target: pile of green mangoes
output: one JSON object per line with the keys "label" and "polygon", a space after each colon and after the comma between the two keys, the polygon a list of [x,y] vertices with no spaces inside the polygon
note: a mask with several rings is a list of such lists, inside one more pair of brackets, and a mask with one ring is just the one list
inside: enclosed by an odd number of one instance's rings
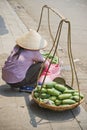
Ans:
{"label": "pile of green mangoes", "polygon": [[38,86],[34,89],[33,93],[34,97],[35,98],[39,101],[50,105],[57,106],[65,106],[77,103],[78,102],[84,98],[84,95],[77,90],[73,89],[70,88],[65,86],[65,85],[60,84],[53,81],[49,83],[44,84],[41,88],[41,85],[36,85]]}
{"label": "pile of green mangoes", "polygon": [[47,57],[51,60],[52,58],[52,63],[54,64],[58,64],[59,62],[59,60],[57,56],[52,57],[54,56],[51,54],[49,56],[49,53],[43,53],[42,56],[43,54],[44,58],[48,58]]}

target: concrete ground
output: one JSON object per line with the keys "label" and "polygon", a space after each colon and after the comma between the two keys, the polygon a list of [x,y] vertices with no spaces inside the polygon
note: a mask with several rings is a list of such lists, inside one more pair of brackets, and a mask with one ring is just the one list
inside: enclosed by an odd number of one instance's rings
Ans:
{"label": "concrete ground", "polygon": [[[67,129],[76,130],[87,130],[87,113],[83,107],[82,105],[81,105],[76,108],[75,109],[61,112],[57,112],[41,108],[32,100],[31,94],[27,93],[18,92],[17,90],[13,90],[8,86],[5,83],[2,79],[1,77],[0,79],[0,130],[32,130],[36,129],[56,130],[69,130]],[[15,44],[15,39],[22,34],[28,31],[28,30],[24,24],[13,9],[9,3],[5,0],[2,1],[0,0],[0,43],[0,77],[1,75],[1,71],[2,67],[12,48]],[[32,24],[31,18],[30,16],[30,20]]]}

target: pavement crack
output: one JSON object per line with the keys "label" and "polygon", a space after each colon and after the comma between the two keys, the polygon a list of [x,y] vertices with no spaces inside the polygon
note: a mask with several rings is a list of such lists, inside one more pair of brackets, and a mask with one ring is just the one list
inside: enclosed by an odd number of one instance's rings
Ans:
{"label": "pavement crack", "polygon": [[72,110],[71,111],[71,112],[74,118],[78,124],[81,130],[83,130],[83,129],[80,123],[81,123],[76,117]]}

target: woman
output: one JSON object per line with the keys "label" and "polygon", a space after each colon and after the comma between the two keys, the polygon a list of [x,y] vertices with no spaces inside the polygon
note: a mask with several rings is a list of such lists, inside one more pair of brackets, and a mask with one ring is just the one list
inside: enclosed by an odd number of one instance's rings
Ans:
{"label": "woman", "polygon": [[46,40],[41,37],[39,33],[34,30],[30,29],[29,32],[24,35],[16,40],[16,45],[13,49],[13,50],[10,55],[7,59],[2,69],[2,79],[8,84],[12,87],[19,88],[20,88],[20,91],[24,91],[31,92],[34,88],[34,87],[37,82],[38,75],[41,68],[41,66],[45,59],[43,57],[39,51],[47,46],[47,44]]}

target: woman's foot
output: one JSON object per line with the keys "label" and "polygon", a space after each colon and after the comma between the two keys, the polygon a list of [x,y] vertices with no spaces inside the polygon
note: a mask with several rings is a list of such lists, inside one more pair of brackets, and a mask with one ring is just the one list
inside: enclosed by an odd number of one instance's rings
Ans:
{"label": "woman's foot", "polygon": [[34,88],[33,86],[24,86],[20,87],[19,91],[22,92],[31,92],[35,89]]}

